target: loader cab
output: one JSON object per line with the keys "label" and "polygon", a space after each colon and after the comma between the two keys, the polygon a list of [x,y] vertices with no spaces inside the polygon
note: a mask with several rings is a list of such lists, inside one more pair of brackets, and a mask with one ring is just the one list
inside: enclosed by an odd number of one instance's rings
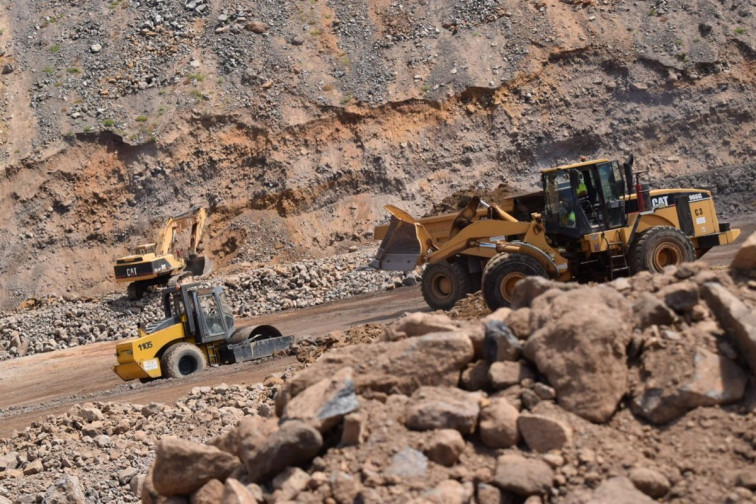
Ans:
{"label": "loader cab", "polygon": [[573,165],[544,170],[542,176],[545,199],[543,216],[547,235],[559,244],[567,244],[574,243],[585,235],[625,226],[627,222],[625,208],[626,184],[618,161],[598,160]]}
{"label": "loader cab", "polygon": [[163,293],[163,302],[166,318],[178,319],[184,324],[186,336],[191,337],[198,344],[228,339],[234,330],[234,320],[232,311],[225,299],[222,287],[202,288],[197,283],[166,289]]}

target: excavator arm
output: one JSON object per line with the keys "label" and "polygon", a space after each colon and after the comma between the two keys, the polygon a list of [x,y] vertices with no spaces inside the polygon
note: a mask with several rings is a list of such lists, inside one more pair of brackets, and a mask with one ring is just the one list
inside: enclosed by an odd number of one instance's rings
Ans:
{"label": "excavator arm", "polygon": [[200,241],[207,216],[207,212],[205,208],[197,207],[192,207],[189,211],[169,218],[163,226],[156,242],[155,254],[161,256],[170,253],[171,246],[176,239],[177,234],[191,226],[190,248],[188,252],[190,256],[196,255],[198,246]]}

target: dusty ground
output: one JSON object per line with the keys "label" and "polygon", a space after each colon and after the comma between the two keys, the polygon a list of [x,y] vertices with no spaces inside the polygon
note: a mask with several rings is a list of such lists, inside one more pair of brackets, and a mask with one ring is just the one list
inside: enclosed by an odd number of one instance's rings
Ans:
{"label": "dusty ground", "polygon": [[[124,384],[112,371],[115,342],[106,342],[0,362],[0,382],[3,392],[0,402],[0,437],[7,436],[15,429],[22,429],[31,422],[66,410],[76,403],[91,401],[107,401],[139,403],[154,402],[169,403],[184,395],[194,386],[224,383],[255,383],[272,373],[282,372],[298,362],[293,356],[269,361],[262,364],[248,363],[212,369],[187,380],[163,380],[147,384]],[[272,323],[286,334],[321,337],[333,331],[368,324],[391,322],[406,312],[428,310],[418,287],[409,287],[386,292],[375,293],[307,309],[290,311],[268,315],[241,323]],[[716,268],[725,268],[737,249],[738,243],[713,250],[704,259]],[[464,305],[454,316],[465,318],[476,318],[486,311],[482,300]],[[747,217],[734,223],[746,237],[756,230],[756,218]]]}

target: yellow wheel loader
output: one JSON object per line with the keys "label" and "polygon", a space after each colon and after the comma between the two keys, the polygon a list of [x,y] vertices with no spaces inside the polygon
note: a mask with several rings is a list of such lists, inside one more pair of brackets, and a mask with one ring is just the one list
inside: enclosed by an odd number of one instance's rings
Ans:
{"label": "yellow wheel loader", "polygon": [[[207,257],[197,254],[207,216],[206,208],[194,207],[187,212],[169,218],[165,222],[155,243],[143,244],[135,247],[133,254],[117,259],[114,268],[116,282],[121,283],[129,282],[127,292],[129,299],[140,299],[148,287],[155,285],[164,285],[176,282],[180,276],[203,276],[209,274],[212,269],[211,261]],[[177,245],[179,232],[190,228],[190,242],[188,248],[183,251]]]}
{"label": "yellow wheel loader", "polygon": [[116,344],[117,365],[113,369],[124,380],[139,379],[143,381],[163,377],[179,378],[202,371],[208,365],[222,365],[263,358],[290,347],[293,342],[293,336],[283,336],[279,330],[269,325],[252,326],[236,329],[231,311],[224,300],[222,287],[202,288],[197,283],[163,289],[162,296],[165,318],[147,327],[138,327],[138,338]]}
{"label": "yellow wheel loader", "polygon": [[[477,196],[458,214],[449,214],[417,220],[394,206],[385,207],[392,215],[390,224],[376,227],[375,237],[382,241],[371,268],[406,271],[426,263],[421,285],[424,298],[432,309],[449,309],[462,297],[481,288],[486,304],[493,310],[510,304],[512,291],[520,279],[535,275],[562,281],[606,281],[643,270],[660,271],[666,266],[695,260],[714,246],[732,243],[741,232],[718,220],[710,191],[698,189],[648,189],[633,172],[633,156],[623,163],[601,159],[542,170],[543,192],[505,199],[501,206],[484,204]],[[535,210],[523,220],[523,209]]]}

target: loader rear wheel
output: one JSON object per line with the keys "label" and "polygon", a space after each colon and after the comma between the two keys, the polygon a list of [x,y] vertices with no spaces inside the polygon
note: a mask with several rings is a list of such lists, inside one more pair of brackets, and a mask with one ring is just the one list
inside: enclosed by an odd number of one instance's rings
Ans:
{"label": "loader rear wheel", "polygon": [[472,278],[465,266],[458,262],[441,262],[428,265],[422,275],[421,288],[423,296],[427,304],[434,310],[450,310],[457,301],[473,291],[473,283]]}
{"label": "loader rear wheel", "polygon": [[509,254],[505,253],[500,253],[490,260],[483,271],[482,287],[483,297],[488,307],[493,311],[499,308],[510,306],[512,299],[512,293],[517,283],[528,276],[536,276],[547,277],[547,271],[537,260],[527,255],[516,253]]}
{"label": "loader rear wheel", "polygon": [[206,365],[205,357],[202,351],[196,346],[189,343],[178,343],[168,349],[163,356],[161,360],[163,374],[168,377],[175,378],[180,378],[202,371]]}
{"label": "loader rear wheel", "polygon": [[696,257],[696,252],[690,240],[681,230],[670,226],[662,226],[649,229],[640,235],[629,251],[628,264],[633,274],[642,271],[660,272],[668,265],[678,266],[684,262],[694,261]]}

